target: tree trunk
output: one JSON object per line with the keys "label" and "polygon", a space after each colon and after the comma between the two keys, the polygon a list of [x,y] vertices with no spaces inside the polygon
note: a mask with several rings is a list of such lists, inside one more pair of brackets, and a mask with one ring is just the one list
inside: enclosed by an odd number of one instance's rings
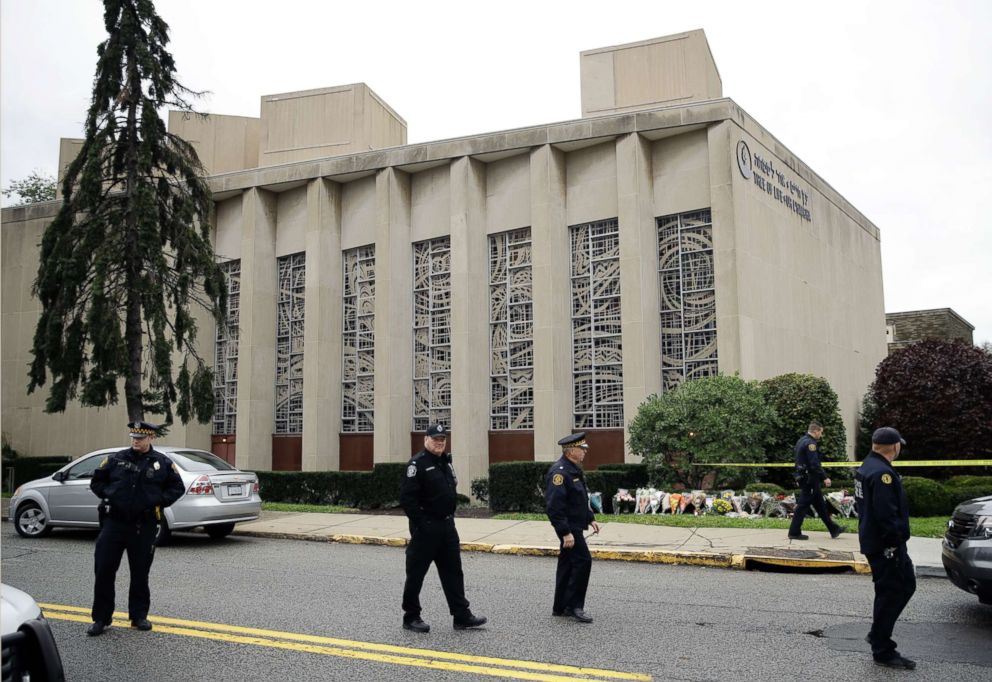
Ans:
{"label": "tree trunk", "polygon": [[141,298],[138,286],[141,274],[143,257],[139,251],[138,234],[138,218],[135,203],[135,196],[138,174],[137,110],[141,88],[141,79],[135,61],[133,46],[127,53],[127,77],[125,87],[128,113],[126,131],[128,142],[126,155],[125,207],[126,221],[125,236],[127,264],[125,278],[127,292],[125,338],[129,360],[128,375],[125,381],[125,398],[129,421],[139,421],[144,419],[142,395],[142,355]]}

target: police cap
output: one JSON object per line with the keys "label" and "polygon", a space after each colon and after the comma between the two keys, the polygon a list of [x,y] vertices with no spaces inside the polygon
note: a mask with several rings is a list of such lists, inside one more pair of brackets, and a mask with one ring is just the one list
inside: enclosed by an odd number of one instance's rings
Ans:
{"label": "police cap", "polygon": [[156,436],[159,432],[159,427],[153,424],[143,421],[136,421],[126,424],[132,438],[143,438],[149,436]]}
{"label": "police cap", "polygon": [[874,430],[872,437],[872,443],[877,444],[894,444],[899,443],[905,446],[906,442],[895,428],[889,427],[882,427]]}
{"label": "police cap", "polygon": [[427,429],[425,433],[426,436],[434,438],[447,438],[450,429],[441,424],[432,424]]}
{"label": "police cap", "polygon": [[564,449],[573,448],[577,448],[588,449],[588,445],[585,432],[577,432],[569,435],[559,440],[557,444]]}

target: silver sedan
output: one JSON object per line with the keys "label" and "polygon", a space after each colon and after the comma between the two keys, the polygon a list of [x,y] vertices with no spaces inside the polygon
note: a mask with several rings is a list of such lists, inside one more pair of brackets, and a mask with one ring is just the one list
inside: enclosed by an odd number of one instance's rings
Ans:
{"label": "silver sedan", "polygon": [[[260,516],[261,506],[257,474],[237,469],[212,453],[194,449],[174,447],[155,447],[174,462],[184,483],[185,493],[176,503],[165,509],[159,543],[167,539],[173,530],[187,530],[200,526],[214,539],[223,538],[232,532],[236,523],[255,520]],[[55,527],[98,527],[98,498],[90,489],[90,481],[95,470],[104,458],[123,449],[119,447],[99,450],[80,457],[51,475],[19,486],[10,499],[10,513],[18,534],[26,538],[44,537]]]}

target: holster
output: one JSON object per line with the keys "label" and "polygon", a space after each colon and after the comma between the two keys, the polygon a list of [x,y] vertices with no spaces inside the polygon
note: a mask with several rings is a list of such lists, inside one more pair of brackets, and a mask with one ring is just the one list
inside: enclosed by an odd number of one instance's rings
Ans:
{"label": "holster", "polygon": [[808,482],[809,478],[809,472],[807,467],[802,465],[797,465],[794,472],[794,478],[797,484],[801,486],[805,486]]}

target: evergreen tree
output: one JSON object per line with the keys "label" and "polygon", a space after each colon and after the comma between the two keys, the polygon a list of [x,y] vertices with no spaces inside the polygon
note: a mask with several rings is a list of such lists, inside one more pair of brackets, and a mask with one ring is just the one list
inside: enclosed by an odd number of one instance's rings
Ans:
{"label": "evergreen tree", "polygon": [[[212,371],[197,354],[194,345],[196,331],[190,303],[210,308],[220,325],[226,308],[226,285],[210,244],[208,219],[211,202],[202,166],[192,145],[167,131],[158,110],[169,107],[194,114],[190,100],[199,95],[177,82],[173,58],[167,50],[168,26],[156,13],[151,0],[104,0],[104,22],[109,37],[99,45],[92,100],[85,122],[85,140],[78,156],[68,168],[63,183],[63,205],[42,238],[40,266],[33,290],[43,305],[33,342],[29,393],[52,379],[45,411],[60,413],[73,398],[88,406],[105,406],[118,402],[118,382],[123,379],[128,419],[143,419],[146,412],[164,415],[171,424],[174,404],[183,423],[194,417],[205,423],[213,412]],[[177,377],[173,374],[173,350],[183,353]]]}

